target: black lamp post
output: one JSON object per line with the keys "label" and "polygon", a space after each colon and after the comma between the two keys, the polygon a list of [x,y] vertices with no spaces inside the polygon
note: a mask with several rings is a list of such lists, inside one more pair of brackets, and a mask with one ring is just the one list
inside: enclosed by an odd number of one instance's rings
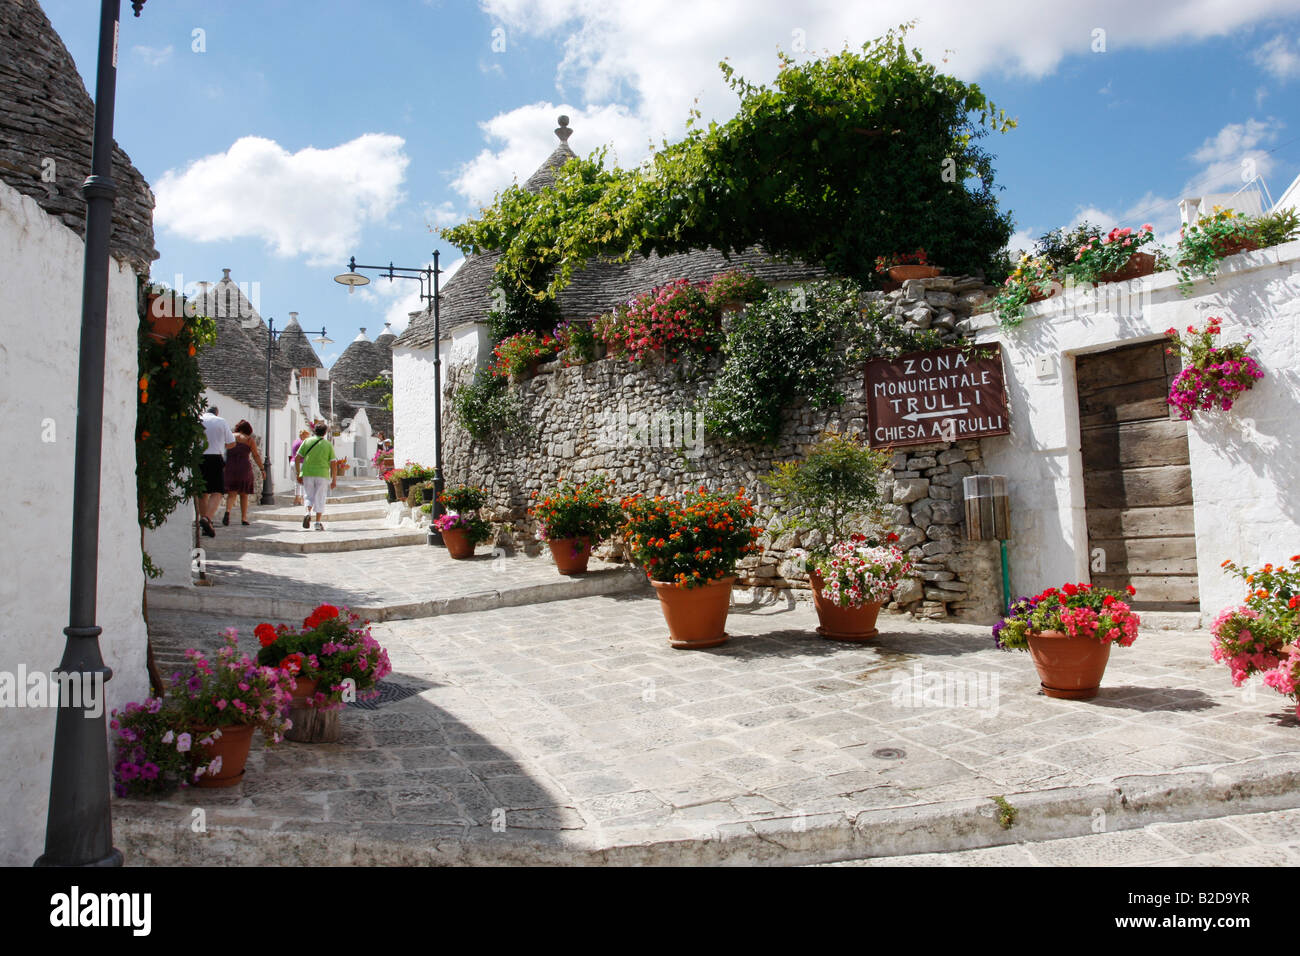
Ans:
{"label": "black lamp post", "polygon": [[[422,268],[386,266],[358,265],[353,256],[349,262],[348,272],[335,277],[335,281],[349,287],[349,293],[356,287],[368,284],[369,278],[359,273],[359,269],[378,270],[380,278],[392,280],[396,278],[415,279],[420,283],[420,299],[431,303],[434,320],[434,356],[435,378],[434,406],[436,427],[435,432],[435,495],[431,517],[435,519],[444,513],[440,499],[444,484],[442,453],[441,382],[439,296],[439,251],[433,252],[433,266]],[[431,524],[428,539],[429,545],[442,544],[442,536]]]}
{"label": "black lamp post", "polygon": [[[271,428],[270,424],[272,356],[275,346],[276,337],[282,335],[284,330],[274,330],[274,318],[267,320],[267,346],[265,416],[264,449],[267,466],[261,495],[259,500],[261,505],[268,506],[274,503],[273,494],[272,469],[269,465],[271,450]],[[326,332],[323,327],[315,341],[322,346],[333,342],[326,337]],[[253,318],[247,327],[255,327],[257,321]]]}
{"label": "black lamp post", "polygon": [[[58,672],[79,681],[83,691],[93,687],[102,706],[103,687],[113,674],[103,661],[96,618],[100,493],[110,239],[116,187],[111,176],[120,0],[101,0],[91,173],[81,188],[87,204],[75,456],[69,624],[64,630],[67,642]],[[44,855],[35,862],[39,866],[121,866],[124,857],[112,844],[106,716],[101,705],[95,718],[84,691],[75,707],[61,696],[57,713]],[[136,18],[146,0],[131,0]],[[60,680],[60,688],[69,688],[69,680]]]}

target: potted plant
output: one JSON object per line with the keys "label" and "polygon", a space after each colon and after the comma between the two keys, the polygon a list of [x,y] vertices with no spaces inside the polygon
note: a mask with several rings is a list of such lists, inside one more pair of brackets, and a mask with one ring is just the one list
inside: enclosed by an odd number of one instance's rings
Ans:
{"label": "potted plant", "polygon": [[815,542],[811,547],[794,549],[794,554],[804,559],[819,618],[818,634],[832,639],[865,640],[875,636],[878,611],[911,567],[899,549],[890,547],[899,537],[891,532],[882,541],[862,535],[862,531],[883,528],[882,483],[892,477],[888,455],[868,447],[859,436],[827,430],[801,459],[780,463],[762,479],[781,508],[780,531],[814,532],[808,536]]}
{"label": "potted plant", "polygon": [[1001,326],[1007,330],[1019,325],[1026,305],[1054,296],[1063,289],[1055,266],[1047,257],[1023,255],[1016,267],[1007,278],[998,293],[989,303],[988,309],[997,312]]}
{"label": "potted plant", "polygon": [[612,498],[613,479],[599,476],[579,485],[564,481],[529,510],[529,516],[538,521],[537,539],[547,542],[559,572],[566,575],[586,573],[592,546],[615,531],[623,517],[620,507]]}
{"label": "potted plant", "polygon": [[385,482],[387,487],[387,501],[394,504],[398,499],[396,485],[396,469],[390,469],[383,472],[381,476]]}
{"label": "potted plant", "polygon": [[517,382],[532,376],[541,362],[555,355],[561,347],[553,335],[524,330],[501,341],[494,349],[495,360],[489,369],[494,376]]}
{"label": "potted plant", "polygon": [[892,255],[876,257],[875,270],[878,274],[888,275],[889,279],[899,283],[914,279],[935,278],[941,274],[941,269],[930,264],[924,248],[919,248],[912,253],[896,253]]}
{"label": "potted plant", "polygon": [[432,520],[432,527],[440,532],[450,557],[457,559],[464,559],[472,557],[476,546],[490,539],[491,535],[491,527],[489,523],[474,513],[466,515],[451,510]]}
{"label": "potted plant", "polygon": [[763,530],[753,525],[754,507],[741,490],[733,496],[707,492],[702,486],[698,491],[686,493],[681,500],[639,495],[623,499],[622,505],[627,517],[621,530],[633,560],[643,568],[655,589],[670,632],[670,645],[681,650],[718,646],[728,639],[725,628],[736,561],[757,548],[755,540]]}
{"label": "potted plant", "polygon": [[702,288],[682,277],[635,297],[628,304],[597,320],[594,331],[605,341],[609,355],[644,365],[652,363],[676,364],[691,356],[707,355],[716,351],[723,339],[718,314],[709,304]]}
{"label": "potted plant", "polygon": [[339,714],[345,703],[377,697],[376,684],[392,671],[387,652],[372,636],[368,623],[346,609],[322,603],[304,620],[300,629],[286,624],[275,627],[265,622],[254,628],[261,647],[258,656],[259,664],[279,670],[295,682],[290,705],[290,727],[285,734],[287,739],[307,743],[337,741],[341,732]]}
{"label": "potted plant", "polygon": [[597,358],[597,340],[590,322],[565,322],[557,326],[552,333],[558,347],[558,358],[565,368],[589,363]]}
{"label": "potted plant", "polygon": [[739,311],[749,303],[763,300],[767,294],[767,285],[750,272],[742,270],[732,270],[715,275],[709,282],[706,288],[706,299],[710,307],[723,312]]}
{"label": "potted plant", "polygon": [[173,677],[168,693],[176,708],[177,727],[182,727],[192,747],[191,756],[195,763],[196,786],[204,787],[229,787],[242,780],[254,730],[260,729],[272,742],[280,742],[287,727],[284,711],[291,698],[294,682],[279,669],[260,665],[247,655],[238,652],[236,630],[230,627],[224,634],[224,642],[213,663],[200,651],[191,648],[185,652],[190,669]]}
{"label": "potted plant", "polygon": [[[1038,671],[1043,692],[1048,697],[1077,700],[1090,699],[1097,695],[1113,642],[1125,647],[1135,642],[1141,618],[1128,606],[1123,593],[1081,583],[1049,588],[1033,598],[1022,598],[1013,604],[1008,613],[992,630],[996,645],[1003,650],[1029,650]],[[1133,596],[1135,589],[1128,585],[1127,596]]]}
{"label": "potted plant", "polygon": [[1253,387],[1255,381],[1264,377],[1264,372],[1255,360],[1246,353],[1251,337],[1248,333],[1244,342],[1217,344],[1222,331],[1220,318],[1210,317],[1202,330],[1188,325],[1185,335],[1172,328],[1165,331],[1174,344],[1165,350],[1172,355],[1176,351],[1183,360],[1183,367],[1171,383],[1167,403],[1178,409],[1183,420],[1190,420],[1194,410],[1230,410],[1236,398]]}
{"label": "potted plant", "polygon": [[176,336],[185,324],[184,302],[175,291],[163,283],[151,282],[146,285],[146,319],[152,330],[149,334],[155,341],[163,342]]}
{"label": "potted plant", "polygon": [[891,543],[883,546],[861,534],[852,534],[847,541],[837,541],[829,551],[811,560],[810,575],[815,605],[820,623],[817,632],[825,638],[846,641],[866,641],[878,635],[876,624],[879,610],[890,598],[899,583],[912,569],[912,564],[898,547]]}
{"label": "potted plant", "polygon": [[491,525],[477,514],[486,501],[486,492],[481,488],[463,484],[446,488],[437,499],[448,511],[433,521],[433,527],[442,533],[443,541],[451,558],[462,559],[472,557],[475,546],[488,540],[491,536]]}
{"label": "potted plant", "polygon": [[1087,241],[1076,251],[1074,264],[1069,267],[1071,274],[1081,282],[1119,282],[1151,274],[1155,271],[1156,258],[1154,254],[1140,251],[1142,247],[1156,242],[1151,224],[1144,224],[1136,231],[1128,227],[1115,227],[1109,233]]}
{"label": "potted plant", "polygon": [[1240,686],[1254,676],[1260,675],[1264,684],[1291,698],[1300,719],[1300,608],[1300,554],[1291,556],[1289,563],[1275,566],[1271,562],[1256,570],[1227,559],[1221,565],[1227,572],[1242,579],[1248,589],[1243,603],[1221,611],[1210,628],[1213,636],[1212,658],[1230,668],[1233,686]]}
{"label": "potted plant", "polygon": [[1184,296],[1191,294],[1195,278],[1199,276],[1215,282],[1219,261],[1232,255],[1280,244],[1295,238],[1300,231],[1300,214],[1291,209],[1254,217],[1236,211],[1215,206],[1209,216],[1202,217],[1194,225],[1182,227],[1176,254],[1180,290]]}

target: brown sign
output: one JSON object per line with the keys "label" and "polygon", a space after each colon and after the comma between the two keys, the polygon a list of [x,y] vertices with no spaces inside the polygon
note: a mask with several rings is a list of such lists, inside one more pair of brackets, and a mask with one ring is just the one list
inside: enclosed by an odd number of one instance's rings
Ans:
{"label": "brown sign", "polygon": [[971,350],[952,348],[903,356],[897,359],[876,359],[867,363],[865,375],[869,425],[869,443],[874,448],[966,439],[1009,434],[1009,425],[1000,344],[994,344]]}

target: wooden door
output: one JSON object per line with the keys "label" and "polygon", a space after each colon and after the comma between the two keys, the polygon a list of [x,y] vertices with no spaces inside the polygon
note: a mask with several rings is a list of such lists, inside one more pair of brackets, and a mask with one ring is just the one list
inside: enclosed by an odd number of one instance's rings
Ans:
{"label": "wooden door", "polygon": [[1166,402],[1170,382],[1179,370],[1178,357],[1166,355],[1164,340],[1078,356],[1076,362],[1088,543],[1093,584],[1113,588],[1136,587],[1135,608],[1153,610],[1195,610],[1199,609],[1192,494],[1186,424]]}

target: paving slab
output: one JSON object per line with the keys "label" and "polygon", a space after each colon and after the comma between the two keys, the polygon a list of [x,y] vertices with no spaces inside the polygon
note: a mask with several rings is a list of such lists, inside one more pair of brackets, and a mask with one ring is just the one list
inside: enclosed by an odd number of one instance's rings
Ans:
{"label": "paving slab", "polygon": [[[588,574],[570,577],[558,574],[551,558],[507,554],[503,549],[481,549],[471,558],[456,561],[443,547],[427,545],[425,533],[379,526],[354,533],[364,547],[354,550],[290,549],[296,538],[305,544],[347,536],[348,530],[306,531],[279,531],[265,525],[257,531],[260,541],[285,540],[282,549],[220,550],[223,542],[239,540],[222,526],[216,539],[207,539],[202,557],[208,587],[147,587],[149,609],[223,612],[286,620],[302,618],[321,603],[347,605],[375,621],[415,618],[648,589],[644,576],[625,566],[593,560]],[[394,543],[381,549],[364,544],[380,536]]]}
{"label": "paving slab", "polygon": [[300,526],[305,512],[298,510],[296,523],[260,520],[243,527],[235,518],[229,526],[218,524],[214,527],[216,537],[202,539],[202,548],[209,555],[245,552],[278,553],[321,553],[378,549],[411,545],[427,545],[427,534],[413,527],[392,527],[383,517],[357,520],[353,515],[326,513],[321,530],[316,530],[314,520],[308,529]]}
{"label": "paving slab", "polygon": [[[1142,827],[1300,807],[1300,728],[1286,700],[1268,689],[1233,688],[1224,669],[1210,662],[1207,633],[1153,630],[1112,655],[1100,696],[1089,702],[1043,698],[1028,655],[996,651],[986,628],[883,617],[879,639],[859,646],[816,637],[814,610],[802,604],[750,602],[742,592],[727,621],[731,642],[704,652],[672,650],[656,599],[632,593],[377,624],[374,633],[389,650],[395,673],[385,682],[413,693],[373,710],[348,708],[339,744],[255,746],[246,780],[227,791],[183,791],[160,801],[116,800],[115,838],[133,862],[165,864],[794,864],[997,848],[1001,863],[1022,859],[1010,846],[1091,836],[1099,825],[1118,836],[1110,856],[1062,841],[1033,858],[1042,863],[1141,862],[1176,845]],[[152,612],[152,633],[170,662],[186,643],[215,643],[229,616]],[[206,833],[190,828],[195,808],[205,810]],[[253,649],[252,621],[245,621],[240,639]],[[1016,812],[1010,828],[996,797]],[[1188,859],[1207,851],[1188,840]]]}

